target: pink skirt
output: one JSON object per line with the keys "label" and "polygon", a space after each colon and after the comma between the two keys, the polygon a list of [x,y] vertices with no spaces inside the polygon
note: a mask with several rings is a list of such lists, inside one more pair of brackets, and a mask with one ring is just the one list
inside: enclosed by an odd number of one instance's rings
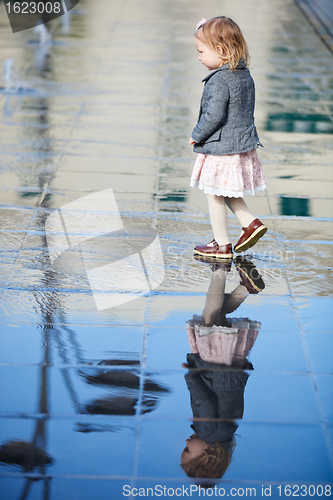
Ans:
{"label": "pink skirt", "polygon": [[199,187],[205,194],[218,195],[228,197],[241,197],[249,195],[254,195],[258,192],[266,189],[266,181],[262,166],[255,149],[244,153],[218,156],[199,154],[198,155],[193,168],[190,185],[192,187]]}

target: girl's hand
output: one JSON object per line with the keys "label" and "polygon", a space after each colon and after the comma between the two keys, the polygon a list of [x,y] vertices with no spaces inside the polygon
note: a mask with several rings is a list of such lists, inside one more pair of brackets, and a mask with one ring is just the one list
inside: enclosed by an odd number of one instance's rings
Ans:
{"label": "girl's hand", "polygon": [[189,142],[192,146],[193,144],[194,146],[195,142],[192,138],[192,137],[189,139]]}

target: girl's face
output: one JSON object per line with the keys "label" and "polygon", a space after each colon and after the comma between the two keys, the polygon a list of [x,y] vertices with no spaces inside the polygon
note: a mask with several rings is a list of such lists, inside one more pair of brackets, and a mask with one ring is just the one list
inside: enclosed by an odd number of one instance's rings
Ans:
{"label": "girl's face", "polygon": [[201,439],[195,434],[190,437],[190,438],[186,440],[186,446],[183,451],[181,455],[181,461],[182,465],[186,465],[189,461],[197,456],[201,455],[206,449],[208,446],[207,442]]}
{"label": "girl's face", "polygon": [[202,63],[202,64],[206,66],[208,70],[214,70],[221,66],[223,63],[222,59],[212,50],[199,39],[200,38],[195,37],[195,43],[197,50],[199,53],[199,59]]}

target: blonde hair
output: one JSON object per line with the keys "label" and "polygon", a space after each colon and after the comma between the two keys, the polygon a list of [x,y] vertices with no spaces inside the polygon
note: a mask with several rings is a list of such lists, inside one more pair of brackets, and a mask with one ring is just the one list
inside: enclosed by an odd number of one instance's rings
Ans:
{"label": "blonde hair", "polygon": [[[233,20],[225,16],[217,16],[206,21],[195,31],[195,36],[217,54],[220,56],[222,61],[229,63],[231,72],[235,69],[242,59],[248,68],[250,60],[247,44],[239,27]],[[216,48],[220,46],[223,52],[223,54]]]}
{"label": "blonde hair", "polygon": [[236,442],[234,437],[233,437],[228,447],[224,447],[219,443],[216,447],[208,446],[203,453],[189,461],[187,464],[181,465],[187,476],[194,478],[221,478],[229,467]]}

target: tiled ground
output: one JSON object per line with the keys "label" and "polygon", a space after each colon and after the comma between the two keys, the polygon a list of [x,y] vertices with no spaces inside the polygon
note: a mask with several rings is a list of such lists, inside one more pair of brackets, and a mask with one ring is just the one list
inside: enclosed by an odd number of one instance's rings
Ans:
{"label": "tiled ground", "polygon": [[[332,134],[333,56],[308,24],[292,0],[205,1],[152,0],[119,2],[82,0],[70,18],[69,34],[59,18],[50,25],[54,43],[46,48],[32,43],[32,29],[12,35],[2,4],[0,26],[1,62],[12,57],[23,86],[35,91],[0,95],[1,121],[0,219],[1,333],[0,367],[1,385],[0,418],[0,497],[6,500],[18,499],[87,500],[93,498],[123,498],[160,485],[154,496],[220,496],[245,496],[246,488],[255,488],[259,497],[287,498],[289,483],[306,498],[328,496],[332,479],[333,442],[332,387]],[[259,322],[258,335],[247,359],[253,365],[245,388],[243,419],[231,413],[222,418],[237,421],[236,446],[231,464],[214,490],[201,490],[180,466],[180,455],[192,431],[193,413],[183,365],[190,350],[185,324],[194,315],[202,314],[213,272],[210,266],[193,260],[192,246],[212,238],[205,195],[188,187],[194,156],[187,142],[196,118],[205,70],[197,60],[192,33],[198,20],[223,13],[236,19],[248,39],[257,91],[256,121],[263,148],[260,152],[267,178],[267,191],[247,201],[253,213],[264,221],[270,231],[247,255],[261,274],[266,287],[258,294],[249,294],[241,287],[242,303],[227,316]],[[150,294],[114,308],[98,311],[81,261],[82,247],[62,255],[52,268],[45,235],[45,219],[64,203],[112,187],[124,224],[151,226],[160,236],[165,265],[164,282]],[[225,292],[229,295],[241,282],[234,263],[227,275]],[[7,442],[21,440],[21,452],[9,463]],[[239,222],[231,215],[229,223],[231,242],[238,240]],[[32,442],[42,450],[28,465]],[[114,240],[110,252],[98,258],[114,258]]]}

